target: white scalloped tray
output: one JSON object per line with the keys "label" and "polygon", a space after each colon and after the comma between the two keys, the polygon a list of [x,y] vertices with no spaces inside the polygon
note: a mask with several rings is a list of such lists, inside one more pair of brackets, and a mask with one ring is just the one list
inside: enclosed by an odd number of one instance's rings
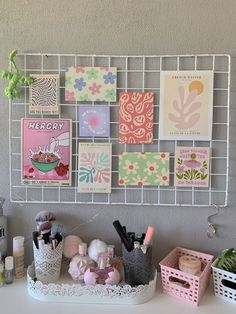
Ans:
{"label": "white scalloped tray", "polygon": [[55,302],[87,303],[108,304],[141,304],[147,302],[154,296],[156,289],[157,271],[155,270],[154,279],[147,285],[141,285],[133,287],[124,283],[117,285],[97,285],[93,286],[74,283],[67,273],[63,272],[61,277],[57,283],[44,284],[40,281],[34,281],[35,275],[34,263],[27,268],[27,279],[28,293],[34,298],[42,301]]}

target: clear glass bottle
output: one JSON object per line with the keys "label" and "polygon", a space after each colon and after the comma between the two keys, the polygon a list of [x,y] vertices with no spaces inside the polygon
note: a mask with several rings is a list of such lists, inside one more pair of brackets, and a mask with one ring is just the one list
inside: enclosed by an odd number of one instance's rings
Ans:
{"label": "clear glass bottle", "polygon": [[0,251],[0,286],[1,288],[4,284],[4,264],[2,260],[2,255]]}
{"label": "clear glass bottle", "polygon": [[13,283],[14,279],[14,260],[13,256],[7,256],[5,259],[5,272],[4,270],[5,282],[6,284],[10,284]]}
{"label": "clear glass bottle", "polygon": [[5,201],[5,199],[0,197],[0,250],[2,254],[2,257],[6,257],[7,253],[7,219],[3,214],[3,205]]}
{"label": "clear glass bottle", "polygon": [[88,268],[92,268],[96,267],[96,263],[87,255],[87,244],[85,243],[80,243],[78,249],[78,254],[73,257],[70,262],[69,269],[68,271],[71,276],[73,280],[79,281],[83,281],[85,272]]}
{"label": "clear glass bottle", "polygon": [[123,264],[122,259],[121,257],[115,256],[115,245],[108,245],[107,247],[108,261],[109,265],[116,268],[120,273],[122,275],[123,268]]}

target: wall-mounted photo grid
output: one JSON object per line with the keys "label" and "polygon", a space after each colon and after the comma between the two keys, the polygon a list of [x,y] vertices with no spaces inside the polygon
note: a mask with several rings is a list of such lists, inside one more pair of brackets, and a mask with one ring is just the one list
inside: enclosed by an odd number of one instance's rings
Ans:
{"label": "wall-mounted photo grid", "polygon": [[122,56],[109,56],[42,54],[26,54],[17,55],[17,62],[21,70],[33,77],[33,84],[23,88],[22,96],[9,104],[10,162],[11,201],[24,203],[118,204],[135,205],[186,206],[226,206],[228,201],[229,141],[230,65],[230,55]]}

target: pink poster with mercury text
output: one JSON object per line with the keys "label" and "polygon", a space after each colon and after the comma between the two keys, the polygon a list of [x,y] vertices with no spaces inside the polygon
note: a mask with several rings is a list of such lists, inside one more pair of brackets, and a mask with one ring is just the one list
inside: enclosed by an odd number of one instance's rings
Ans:
{"label": "pink poster with mercury text", "polygon": [[34,119],[30,118],[31,119],[22,119],[22,157],[21,161],[22,167],[22,184],[62,185],[68,186],[71,185],[71,129],[72,121],[69,119],[50,119],[38,118]]}

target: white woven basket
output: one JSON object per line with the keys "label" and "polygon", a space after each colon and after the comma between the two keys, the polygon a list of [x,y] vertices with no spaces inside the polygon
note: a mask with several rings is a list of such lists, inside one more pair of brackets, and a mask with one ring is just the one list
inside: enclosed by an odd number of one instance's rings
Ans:
{"label": "white woven basket", "polygon": [[214,291],[216,296],[225,300],[232,303],[236,304],[236,274],[232,273],[216,267],[217,263],[218,263],[218,259],[216,259],[212,265],[213,273]]}
{"label": "white woven basket", "polygon": [[42,283],[47,284],[56,282],[59,279],[61,270],[61,265],[63,249],[63,242],[62,240],[54,250],[52,250],[51,245],[45,245],[43,246],[39,249],[36,248],[34,242],[33,243],[34,258],[35,268],[35,274],[38,281],[39,279]]}

